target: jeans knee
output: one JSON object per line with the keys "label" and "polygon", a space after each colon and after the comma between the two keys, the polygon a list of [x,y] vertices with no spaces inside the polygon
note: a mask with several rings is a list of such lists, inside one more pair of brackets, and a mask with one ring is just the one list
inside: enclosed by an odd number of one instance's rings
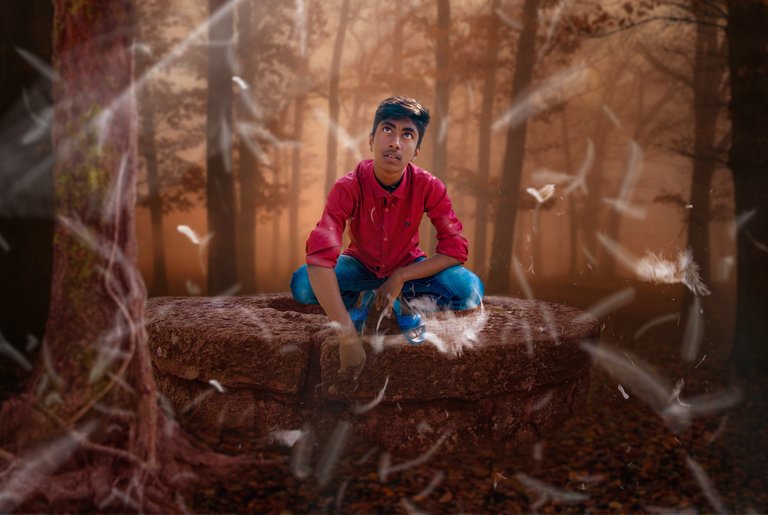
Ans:
{"label": "jeans knee", "polygon": [[291,292],[295,300],[303,304],[312,304],[317,303],[317,300],[310,283],[307,271],[306,265],[303,265],[293,273],[290,285]]}
{"label": "jeans knee", "polygon": [[463,280],[454,286],[456,289],[457,298],[454,302],[454,309],[462,309],[464,310],[476,308],[481,305],[484,294],[484,285],[478,276],[468,270],[464,269]]}

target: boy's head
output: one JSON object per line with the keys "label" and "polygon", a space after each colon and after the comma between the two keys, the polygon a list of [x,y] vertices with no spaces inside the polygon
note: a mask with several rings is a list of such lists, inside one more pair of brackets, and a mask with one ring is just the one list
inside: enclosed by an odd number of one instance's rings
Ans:
{"label": "boy's head", "polygon": [[418,136],[417,148],[419,148],[430,119],[429,110],[420,104],[417,100],[410,98],[397,96],[385,99],[379,105],[375,113],[371,134],[373,136],[378,126],[382,121],[399,118],[409,118],[417,128]]}

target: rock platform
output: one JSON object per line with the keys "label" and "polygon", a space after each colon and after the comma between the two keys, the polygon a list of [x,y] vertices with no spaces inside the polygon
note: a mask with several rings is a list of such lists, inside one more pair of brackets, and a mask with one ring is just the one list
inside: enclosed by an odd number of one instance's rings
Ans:
{"label": "rock platform", "polygon": [[212,444],[232,438],[264,443],[290,435],[309,434],[320,440],[339,427],[343,434],[404,455],[423,453],[438,444],[447,449],[475,445],[512,446],[532,441],[579,412],[585,406],[592,358],[581,346],[582,342],[597,344],[600,323],[594,317],[574,308],[542,301],[486,296],[482,309],[460,314],[440,312],[426,316],[428,340],[420,346],[411,346],[400,334],[366,337],[367,364],[357,379],[349,372],[339,372],[338,341],[319,306],[304,306],[294,301],[288,293],[234,297],[165,297],[148,299],[146,310],[147,330],[159,389],[183,428]]}

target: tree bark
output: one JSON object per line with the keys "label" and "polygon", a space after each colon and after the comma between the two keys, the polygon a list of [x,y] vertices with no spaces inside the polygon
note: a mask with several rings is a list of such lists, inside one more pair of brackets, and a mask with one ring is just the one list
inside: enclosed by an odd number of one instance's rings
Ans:
{"label": "tree bark", "polygon": [[[256,293],[256,240],[257,192],[260,185],[261,175],[259,161],[242,137],[238,141],[240,192],[240,217],[238,227],[238,242],[239,255],[238,264],[240,268],[239,280],[242,293]],[[241,56],[242,67],[241,71],[247,82],[258,78],[254,77],[252,23],[252,4],[246,1],[239,4],[238,19],[238,34],[239,52]],[[251,116],[249,110],[241,104],[240,112],[245,120]]]}
{"label": "tree bark", "polygon": [[765,98],[768,87],[768,59],[766,51],[768,47],[768,3],[758,0],[729,0],[727,32],[731,94],[730,109],[732,124],[732,142],[729,158],[729,165],[733,173],[736,216],[744,216],[753,213],[743,224],[737,234],[737,297],[735,335],[731,358],[737,370],[743,371],[754,370],[764,374],[768,368],[768,346],[765,342],[765,336],[768,332],[768,304],[764,300],[768,285],[768,253],[765,246],[768,242],[768,126],[768,103]]}
{"label": "tree bark", "polygon": [[[147,465],[146,471],[155,470],[158,411],[156,390],[142,322],[145,288],[136,265],[137,251],[134,226],[135,180],[137,161],[137,119],[135,101],[130,85],[133,66],[131,49],[135,7],[131,0],[102,3],[61,0],[55,1],[54,64],[60,79],[54,85],[55,104],[53,137],[57,160],[54,168],[56,217],[51,311],[47,323],[45,344],[48,359],[38,363],[22,409],[4,404],[0,433],[13,432],[13,425],[22,423],[15,435],[13,453],[84,425],[87,415],[92,439],[118,448]],[[98,414],[97,405],[138,414],[135,418]],[[20,500],[5,496],[0,501],[0,510],[15,509]],[[27,485],[16,492],[22,500],[34,493],[38,485]],[[13,476],[0,475],[0,490],[13,483]],[[137,385],[130,395],[119,384]]]}
{"label": "tree bark", "polygon": [[491,128],[494,102],[496,91],[496,71],[499,45],[498,40],[500,22],[496,11],[499,5],[499,0],[493,0],[490,7],[489,26],[485,55],[487,60],[484,64],[484,69],[481,112],[479,124],[478,149],[478,178],[479,190],[476,206],[476,214],[474,250],[475,267],[483,279],[487,278],[486,258],[489,199],[487,193],[490,174],[491,148]]}
{"label": "tree bark", "polygon": [[[271,276],[274,278],[282,276],[280,254],[284,252],[284,236],[280,230],[282,223],[282,208],[279,207],[274,210],[271,231],[272,242],[271,249]],[[274,148],[273,177],[273,184],[278,188],[283,182],[281,175],[283,172],[283,150],[280,148]]]}
{"label": "tree bark", "polygon": [[[639,136],[643,131],[645,123],[648,119],[644,117],[645,113],[645,98],[647,77],[644,73],[637,76],[637,91],[634,97],[636,104],[636,118],[634,134],[634,142],[639,144]],[[605,234],[610,241],[619,241],[620,236],[621,222],[623,214],[612,205],[607,209],[606,216]],[[616,274],[617,259],[603,248],[601,254],[601,271],[605,277],[614,277]],[[625,181],[632,180],[626,175],[632,173],[626,165],[624,174],[620,179],[616,188],[615,199],[631,203],[631,189],[627,189],[625,193]],[[628,152],[626,159],[630,159],[630,155]],[[625,194],[628,198],[621,198]],[[638,166],[642,166],[641,162]]]}
{"label": "tree bark", "polygon": [[[520,184],[522,175],[527,133],[527,120],[519,124],[508,128],[500,189],[497,199],[497,213],[494,227],[491,262],[488,284],[488,293],[508,293],[510,289],[510,268],[513,246]],[[523,11],[524,26],[517,45],[512,94],[513,102],[531,85],[535,61],[536,36],[538,31],[538,0],[525,0]]]}
{"label": "tree bark", "polygon": [[[577,203],[574,197],[575,192],[571,192],[568,196],[569,222],[569,261],[568,272],[571,277],[576,277],[578,274],[578,245],[579,225],[577,216],[579,211]],[[567,105],[562,105],[561,120],[561,130],[563,143],[563,153],[566,173],[571,174],[576,173],[573,163],[570,144],[570,134],[567,116]]]}
{"label": "tree bark", "polygon": [[[146,166],[152,239],[152,286],[150,290],[151,294],[155,296],[166,295],[168,290],[164,246],[163,219],[163,203],[159,185],[158,160],[155,136],[155,105],[150,82],[146,81],[138,93],[139,99],[141,129],[140,142],[141,151],[144,157]],[[144,55],[139,61],[140,74],[145,74],[150,66],[149,58]]]}
{"label": "tree bark", "polygon": [[328,195],[336,179],[338,172],[337,167],[338,139],[339,107],[339,84],[341,69],[341,61],[348,22],[350,0],[342,0],[339,22],[335,40],[330,72],[328,99],[329,103],[329,118],[326,151],[326,177],[325,181],[324,198]]}
{"label": "tree bark", "polygon": [[[603,171],[606,153],[606,143],[609,136],[609,128],[607,118],[598,112],[592,139],[594,143],[594,159],[591,170],[587,173],[586,182],[588,193],[584,200],[583,215],[581,219],[583,242],[584,247],[593,257],[599,261],[602,254],[597,237],[597,233],[602,231],[602,216],[604,212],[603,193],[604,182]],[[601,104],[609,106],[616,92],[617,81],[623,70],[619,64],[615,63],[611,68],[611,72],[606,79]],[[588,267],[591,276],[597,273],[597,269]]]}
{"label": "tree bark", "polygon": [[[232,81],[233,73],[227,53],[233,34],[233,15],[231,7],[226,7],[227,11],[222,13],[209,26],[208,69],[208,100],[206,130],[206,148],[207,182],[206,188],[208,232],[212,234],[208,250],[208,293],[212,295],[219,294],[235,285],[237,272],[235,239],[236,211],[234,192],[234,182],[231,165],[232,103]],[[227,0],[209,0],[208,5],[211,16],[227,4]]]}
{"label": "tree bark", "polygon": [[291,271],[297,266],[300,260],[299,253],[299,238],[298,223],[300,194],[302,186],[301,181],[301,144],[303,136],[303,123],[306,100],[306,95],[300,92],[296,97],[294,103],[293,139],[296,144],[293,149],[292,154],[289,211],[289,264]]}
{"label": "tree bark", "polygon": [[[719,91],[726,65],[725,56],[721,54],[716,27],[703,23],[698,23],[697,30],[693,85],[694,123],[694,151],[690,198],[691,208],[689,212],[687,244],[692,250],[697,263],[700,268],[701,277],[705,284],[709,284],[711,268],[709,242],[709,228],[711,219],[710,196],[711,181],[716,167],[715,154],[717,120],[721,109]],[[694,3],[694,13],[703,21],[701,3]]]}
{"label": "tree bark", "polygon": [[132,82],[135,1],[87,2],[80,0],[55,0],[54,31],[54,65],[58,78],[54,85],[53,143],[56,151],[54,264],[51,306],[44,343],[44,358],[37,362],[25,393],[0,405],[0,440],[4,446],[0,468],[0,511],[43,512],[119,511],[172,512],[185,510],[180,495],[191,480],[179,478],[203,466],[209,477],[233,471],[237,461],[195,450],[173,422],[158,407],[158,397],[143,324],[143,313],[146,293],[137,264],[135,216],[138,122]]}
{"label": "tree bark", "polygon": [[[435,44],[435,60],[436,64],[435,81],[435,104],[430,123],[433,136],[433,154],[431,166],[431,172],[446,184],[448,183],[447,153],[449,102],[451,85],[450,80],[451,73],[450,50],[450,24],[451,12],[450,0],[437,0],[437,22]],[[429,254],[436,246],[436,233],[434,227],[427,223],[422,223],[420,231],[420,238]]]}
{"label": "tree bark", "polygon": [[446,184],[448,180],[447,163],[447,127],[449,108],[451,64],[450,59],[450,0],[437,0],[437,31],[435,47],[436,72],[435,81],[435,107],[432,121],[434,146],[433,151],[432,173],[441,179]]}
{"label": "tree bark", "polygon": [[391,89],[392,96],[403,95],[403,51],[405,36],[405,26],[407,22],[407,16],[404,16],[397,4],[392,4],[395,6],[393,15],[395,19],[392,36],[392,59],[393,69]]}

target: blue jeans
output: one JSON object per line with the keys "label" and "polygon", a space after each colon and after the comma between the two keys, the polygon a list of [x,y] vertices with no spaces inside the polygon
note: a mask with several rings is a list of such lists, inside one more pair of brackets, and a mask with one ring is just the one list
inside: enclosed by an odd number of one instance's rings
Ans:
{"label": "blue jeans", "polygon": [[[402,291],[404,298],[409,299],[419,296],[432,296],[440,308],[454,310],[472,309],[480,305],[484,292],[484,285],[476,275],[460,265],[456,265],[428,277],[405,282]],[[343,300],[347,309],[353,308],[361,291],[378,289],[387,279],[379,279],[355,258],[345,255],[340,255],[335,270]],[[310,284],[306,265],[302,265],[293,275],[290,286],[294,299],[303,304],[317,304],[318,302]]]}

